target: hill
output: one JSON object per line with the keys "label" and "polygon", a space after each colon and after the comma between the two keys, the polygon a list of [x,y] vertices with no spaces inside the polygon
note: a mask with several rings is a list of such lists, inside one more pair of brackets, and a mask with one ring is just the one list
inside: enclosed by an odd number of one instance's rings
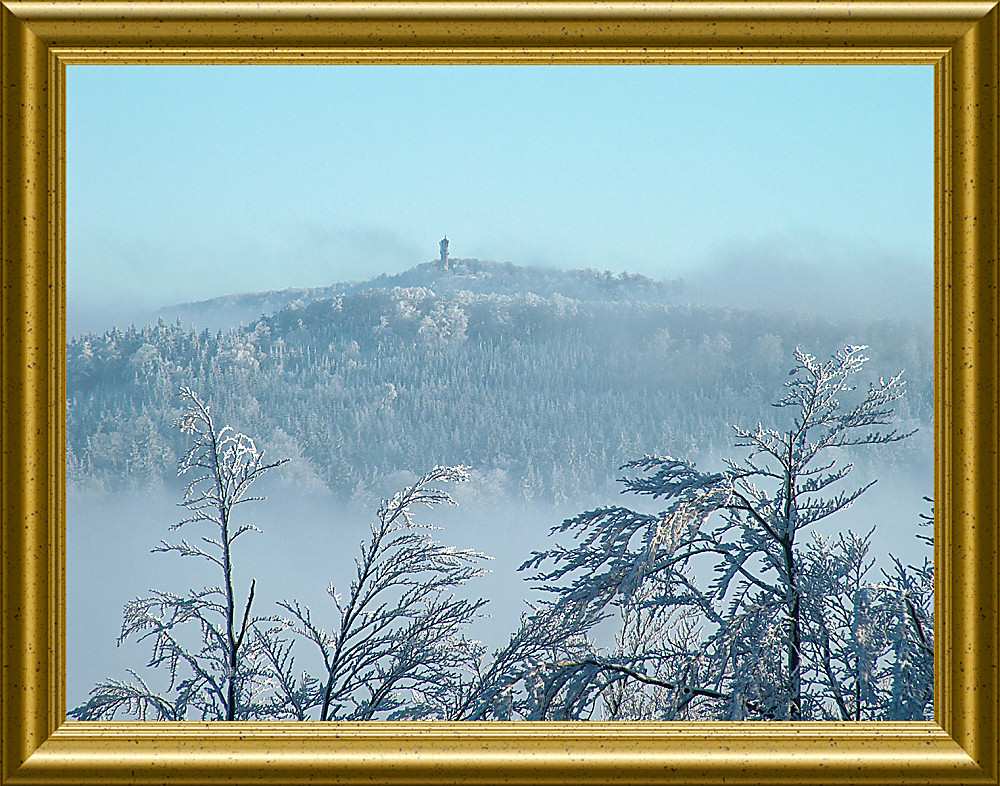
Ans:
{"label": "hill", "polygon": [[338,282],[325,287],[299,288],[222,296],[202,301],[178,304],[160,309],[155,316],[168,322],[179,320],[182,324],[200,329],[219,330],[243,324],[293,305],[302,305],[327,298],[374,289],[391,289],[397,287],[427,287],[442,295],[466,291],[471,293],[514,295],[533,294],[543,297],[558,295],[581,300],[660,302],[675,302],[685,289],[681,280],[662,282],[641,275],[588,269],[570,270],[518,266],[513,264],[460,258],[450,260],[449,270],[441,270],[436,262],[423,263],[399,274],[383,274],[363,282]]}
{"label": "hill", "polygon": [[[325,486],[344,496],[381,488],[388,476],[445,462],[473,465],[481,481],[526,500],[568,498],[609,488],[620,463],[646,452],[704,456],[730,445],[729,423],[751,424],[782,415],[768,405],[779,392],[795,346],[823,355],[848,342],[871,345],[873,376],[906,369],[911,390],[898,413],[905,424],[923,428],[919,437],[885,449],[881,466],[928,460],[932,416],[932,344],[926,324],[825,319],[785,313],[668,302],[677,289],[641,277],[547,271],[464,260],[449,274],[428,265],[358,284],[240,297],[238,308],[265,307],[291,297],[282,308],[222,332],[165,323],[78,337],[69,343],[69,477],[74,481],[111,489],[170,478],[183,443],[171,423],[178,411],[177,388],[187,384],[211,401],[221,420],[260,439],[272,454],[293,458],[283,474],[299,486]],[[196,310],[210,312],[221,301],[204,301]]]}

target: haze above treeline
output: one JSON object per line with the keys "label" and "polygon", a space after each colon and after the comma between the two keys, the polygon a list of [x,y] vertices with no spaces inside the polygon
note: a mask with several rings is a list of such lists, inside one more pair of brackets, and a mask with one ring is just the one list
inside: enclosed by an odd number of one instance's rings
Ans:
{"label": "haze above treeline", "polygon": [[[766,242],[742,246],[741,250],[723,249],[702,266],[665,265],[657,270],[638,269],[625,260],[609,260],[603,265],[578,265],[537,258],[502,265],[536,270],[541,277],[575,270],[638,277],[669,285],[672,303],[730,306],[829,318],[883,319],[924,322],[933,317],[932,264],[875,248],[834,250],[835,244],[810,247],[779,247]],[[373,238],[363,233],[344,249],[330,252],[325,276],[319,262],[275,264],[279,285],[256,291],[247,287],[238,274],[226,285],[213,278],[200,282],[197,278],[187,283],[188,298],[178,299],[176,291],[134,290],[129,297],[120,298],[112,309],[84,287],[71,288],[67,306],[67,334],[72,337],[116,327],[149,324],[160,318],[172,319],[202,311],[192,326],[216,329],[230,326],[233,315],[244,321],[267,313],[266,304],[283,303],[290,298],[264,296],[294,290],[341,291],[349,287],[362,287],[371,279],[405,275],[420,258],[418,250],[406,254],[389,242],[365,250],[363,240]],[[235,312],[213,316],[198,303],[226,297],[230,308],[236,299],[245,299],[245,307]],[[255,295],[265,309],[255,314],[252,309]]]}

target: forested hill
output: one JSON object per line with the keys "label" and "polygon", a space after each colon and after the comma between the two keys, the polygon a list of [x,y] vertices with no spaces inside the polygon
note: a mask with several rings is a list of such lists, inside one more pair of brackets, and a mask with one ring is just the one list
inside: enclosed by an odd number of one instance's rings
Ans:
{"label": "forested hill", "polygon": [[[795,345],[822,355],[845,343],[870,344],[873,376],[905,369],[911,389],[898,411],[903,425],[923,429],[914,440],[884,448],[886,462],[925,460],[930,438],[932,345],[927,326],[887,322],[852,322],[668,302],[671,286],[636,277],[572,274],[463,262],[450,277],[428,265],[328,294],[296,298],[278,311],[231,330],[214,332],[165,323],[78,337],[69,343],[68,466],[70,480],[110,489],[171,477],[184,442],[171,423],[179,412],[178,387],[187,384],[211,402],[220,420],[256,437],[271,455],[292,457],[282,475],[300,487],[325,486],[345,495],[382,488],[388,475],[444,463],[471,464],[481,481],[527,500],[561,498],[606,489],[622,462],[648,452],[698,456],[722,449],[731,439],[727,423],[751,424],[783,414],[770,407],[786,377]],[[577,298],[560,291],[570,279],[578,281]],[[434,286],[398,286],[432,279]]]}
{"label": "forested hill", "polygon": [[599,271],[591,269],[565,270],[531,267],[473,259],[451,259],[449,271],[442,271],[435,262],[425,263],[398,274],[382,275],[363,282],[342,282],[323,287],[290,289],[223,296],[204,301],[174,305],[161,309],[156,315],[168,322],[179,320],[185,325],[199,329],[220,330],[244,324],[292,305],[303,305],[317,300],[373,289],[390,289],[394,287],[431,287],[439,296],[463,291],[482,294],[524,295],[529,293],[545,297],[557,295],[583,300],[661,302],[675,302],[685,289],[681,280],[661,282],[636,274]]}

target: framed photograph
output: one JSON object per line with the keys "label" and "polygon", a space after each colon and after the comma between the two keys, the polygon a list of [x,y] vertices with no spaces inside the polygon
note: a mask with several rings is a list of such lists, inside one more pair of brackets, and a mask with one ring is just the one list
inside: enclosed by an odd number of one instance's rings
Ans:
{"label": "framed photograph", "polygon": [[116,3],[3,2],[2,727],[0,783],[998,783],[1000,768],[997,620],[998,23],[994,3],[411,2]]}

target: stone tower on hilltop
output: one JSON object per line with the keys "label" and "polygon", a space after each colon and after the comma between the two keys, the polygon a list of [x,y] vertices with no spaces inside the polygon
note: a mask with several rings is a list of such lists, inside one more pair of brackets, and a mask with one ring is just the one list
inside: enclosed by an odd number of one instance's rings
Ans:
{"label": "stone tower on hilltop", "polygon": [[440,255],[439,260],[439,268],[444,271],[449,270],[449,241],[446,235],[439,241],[439,251]]}

